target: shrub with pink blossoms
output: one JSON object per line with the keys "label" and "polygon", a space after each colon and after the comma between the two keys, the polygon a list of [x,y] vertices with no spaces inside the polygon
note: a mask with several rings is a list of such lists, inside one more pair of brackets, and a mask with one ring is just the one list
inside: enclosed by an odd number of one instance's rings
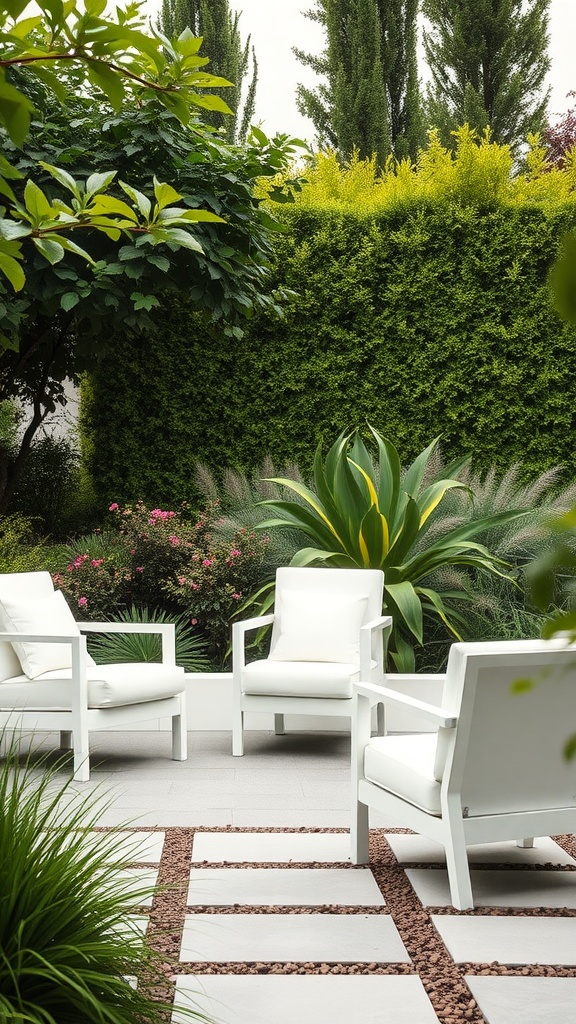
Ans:
{"label": "shrub with pink blossoms", "polygon": [[211,503],[199,514],[192,517],[186,506],[179,510],[150,509],[142,502],[123,507],[114,501],[109,507],[112,529],[98,537],[80,539],[71,552],[68,564],[53,577],[56,586],[63,590],[78,618],[97,619],[113,616],[119,609],[134,605],[176,613],[185,612],[190,621],[209,642],[212,659],[218,665],[222,664],[230,637],[230,620],[242,601],[258,585],[267,539],[243,528],[226,542],[212,532],[221,514],[218,502]]}

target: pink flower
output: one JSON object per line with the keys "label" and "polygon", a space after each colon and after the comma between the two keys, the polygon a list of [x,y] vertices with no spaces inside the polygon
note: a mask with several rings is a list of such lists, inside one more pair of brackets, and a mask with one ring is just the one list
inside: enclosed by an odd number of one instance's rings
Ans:
{"label": "pink flower", "polygon": [[196,591],[199,589],[199,585],[193,582],[191,582],[190,586],[192,587],[190,588]]}
{"label": "pink flower", "polygon": [[230,551],[230,554],[232,557],[241,555],[241,551],[239,549],[235,548]]}
{"label": "pink flower", "polygon": [[240,600],[242,596],[240,593],[236,593],[236,592],[232,594],[232,598],[235,600]]}
{"label": "pink flower", "polygon": [[207,559],[203,559],[202,564],[203,566],[208,567],[212,565],[214,560],[210,559],[206,558]]}
{"label": "pink flower", "polygon": [[109,506],[109,511],[116,511],[119,507],[118,503],[114,502]]}
{"label": "pink flower", "polygon": [[141,573],[143,573],[144,569],[141,565],[140,567],[136,567],[136,572]]}
{"label": "pink flower", "polygon": [[191,618],[191,620],[190,620],[192,625],[196,625],[198,622],[199,621],[195,618]]}
{"label": "pink flower", "polygon": [[185,578],[186,577],[180,576],[177,581],[178,581],[179,585],[184,585],[186,581]]}
{"label": "pink flower", "polygon": [[94,567],[99,567],[104,561],[103,557],[102,559],[92,559],[91,564]]}
{"label": "pink flower", "polygon": [[85,597],[81,597],[78,599],[78,603],[79,607],[83,607],[87,605],[87,598]]}
{"label": "pink flower", "polygon": [[177,536],[173,534],[169,536],[169,540],[172,545],[175,546],[179,545],[180,542],[178,537]]}

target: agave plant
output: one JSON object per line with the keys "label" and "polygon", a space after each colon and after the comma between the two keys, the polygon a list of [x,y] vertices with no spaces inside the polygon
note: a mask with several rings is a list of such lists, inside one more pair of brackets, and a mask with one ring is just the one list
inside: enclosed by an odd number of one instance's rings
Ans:
{"label": "agave plant", "polygon": [[358,432],[340,434],[323,461],[320,445],[315,455],[312,487],[287,478],[273,478],[272,482],[294,493],[296,500],[269,498],[259,503],[276,511],[276,517],[259,523],[260,530],[299,529],[312,540],[313,546],[301,548],[292,559],[292,565],[326,564],[342,567],[382,568],[385,573],[385,609],[395,620],[388,652],[397,671],[414,671],[414,642],[422,644],[424,613],[440,618],[457,639],[460,616],[454,608],[448,609],[446,601],[455,596],[428,585],[431,575],[442,566],[469,566],[483,572],[505,575],[506,563],[474,538],[525,514],[523,510],[506,509],[494,515],[471,519],[442,533],[428,536],[432,514],[450,490],[470,490],[458,477],[470,459],[458,459],[443,468],[439,477],[431,468],[431,459],[440,439],[436,439],[403,471],[395,445],[371,428],[379,456],[374,460]]}

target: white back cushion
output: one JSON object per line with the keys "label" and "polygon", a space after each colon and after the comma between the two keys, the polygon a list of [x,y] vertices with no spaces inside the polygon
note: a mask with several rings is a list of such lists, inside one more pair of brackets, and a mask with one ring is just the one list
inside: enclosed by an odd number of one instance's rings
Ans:
{"label": "white back cushion", "polygon": [[[347,663],[355,665],[359,663],[360,628],[366,620],[368,595],[323,589],[321,594],[315,588],[299,590],[283,587],[277,593],[275,607],[275,620],[269,659],[277,661],[297,661]],[[331,577],[333,570],[316,570]]]}
{"label": "white back cushion", "polygon": [[[48,571],[39,571],[37,572],[15,573],[8,573],[0,574],[0,601],[4,595],[33,599],[44,596],[48,596],[54,592],[53,582]],[[6,642],[0,642],[0,681],[19,675],[23,671],[12,644]]]}
{"label": "white back cushion", "polygon": [[[4,594],[0,599],[0,629],[7,632],[36,633],[42,635],[62,635],[75,636],[79,635],[79,629],[62,593],[58,591],[53,591],[44,596],[34,598]],[[72,657],[71,646],[67,644],[58,644],[25,642],[12,644],[23,671],[31,680],[45,672],[72,667]]]}

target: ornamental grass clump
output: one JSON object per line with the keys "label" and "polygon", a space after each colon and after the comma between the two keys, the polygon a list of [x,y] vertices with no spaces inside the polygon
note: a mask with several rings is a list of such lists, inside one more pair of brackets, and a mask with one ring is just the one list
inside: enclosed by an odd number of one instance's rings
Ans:
{"label": "ornamental grass clump", "polygon": [[[96,811],[96,795],[68,800],[70,783],[57,784],[57,765],[50,768],[44,758],[34,765],[34,757],[20,757],[19,745],[13,740],[0,764],[0,1020],[31,1024],[166,1024],[173,1004],[156,1001],[151,994],[156,985],[166,990],[167,975],[162,961],[148,946],[142,932],[129,920],[130,909],[143,903],[151,888],[135,890],[133,880],[127,881],[126,868],[136,857],[135,846],[120,829],[92,832],[102,809],[101,803]],[[179,1010],[183,1020],[206,1019],[192,1010]]]}
{"label": "ornamental grass clump", "polygon": [[340,434],[323,461],[320,445],[315,455],[312,487],[287,478],[275,478],[273,482],[294,493],[296,500],[272,498],[261,501],[277,515],[258,524],[262,531],[299,528],[313,543],[298,550],[290,564],[382,569],[385,574],[384,610],[393,616],[394,623],[388,653],[397,671],[412,672],[415,666],[414,646],[423,643],[424,615],[441,620],[455,638],[461,638],[457,627],[463,618],[450,604],[453,593],[431,585],[432,575],[443,566],[464,566],[500,576],[505,575],[506,563],[475,538],[525,514],[524,510],[507,509],[491,516],[473,517],[458,526],[448,523],[443,533],[430,533],[433,513],[451,490],[466,491],[472,501],[470,490],[459,477],[470,459],[457,459],[436,474],[431,469],[431,457],[438,444],[437,438],[404,470],[394,444],[370,427],[378,451],[375,459],[357,432]]}

